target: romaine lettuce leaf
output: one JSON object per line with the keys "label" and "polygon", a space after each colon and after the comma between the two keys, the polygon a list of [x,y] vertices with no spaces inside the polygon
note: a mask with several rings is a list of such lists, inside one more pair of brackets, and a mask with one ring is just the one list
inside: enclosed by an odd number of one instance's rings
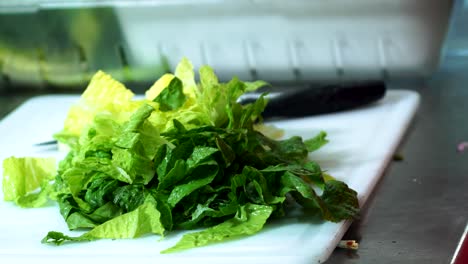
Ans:
{"label": "romaine lettuce leaf", "polygon": [[156,200],[151,196],[147,196],[145,202],[139,207],[132,211],[114,218],[95,227],[91,230],[78,237],[71,237],[59,232],[49,232],[47,236],[43,239],[43,243],[51,243],[59,245],[66,241],[87,241],[106,238],[108,239],[129,238],[134,238],[139,237],[145,234],[151,233],[160,235],[164,235],[164,228],[161,223],[160,218],[160,214],[156,207]]}
{"label": "romaine lettuce leaf", "polygon": [[[148,118],[150,123],[162,133],[173,128],[172,120],[176,119],[185,126],[191,128],[202,125],[209,125],[224,126],[229,119],[232,127],[243,127],[252,125],[251,119],[257,119],[265,106],[265,102],[261,101],[252,106],[248,106],[248,114],[241,117],[242,107],[234,102],[247,90],[254,90],[268,84],[262,81],[244,83],[235,78],[227,84],[219,83],[214,71],[208,66],[201,66],[200,71],[200,85],[196,84],[193,66],[188,59],[183,58],[176,68],[175,74],[164,74],[146,93],[146,99],[140,100],[133,100],[134,94],[122,84],[104,72],[98,71],[93,77],[78,103],[71,107],[64,122],[64,129],[54,136],[57,140],[73,148],[77,145],[76,139],[93,123],[95,118],[100,115],[107,115],[114,123],[121,124],[128,120],[133,113],[143,104],[150,104],[154,101],[159,105],[157,113]],[[230,108],[234,105],[235,109]]]}
{"label": "romaine lettuce leaf", "polygon": [[159,78],[145,93],[145,98],[149,101],[153,101],[162,91],[162,90],[166,88],[174,77],[174,75],[172,74],[165,74]]}
{"label": "romaine lettuce leaf", "polygon": [[198,92],[197,84],[196,84],[194,71],[192,63],[186,58],[184,57],[179,63],[175,70],[175,76],[177,77],[182,81],[184,89],[184,93],[190,96],[191,97],[195,97],[197,92]]}
{"label": "romaine lettuce leaf", "polygon": [[24,157],[20,158],[14,157],[9,157],[3,161],[3,185],[4,201],[13,201],[18,205],[22,207],[39,207],[45,204],[48,200],[48,195],[51,190],[49,184],[49,182],[55,177],[56,171],[56,162],[54,158],[44,158]]}
{"label": "romaine lettuce leaf", "polygon": [[327,208],[330,213],[330,217],[324,219],[336,222],[340,221],[344,219],[348,219],[357,217],[359,210],[359,205],[356,192],[350,188],[343,182],[335,180],[327,180],[325,186],[324,191],[321,198],[322,198]]}
{"label": "romaine lettuce leaf", "polygon": [[304,143],[306,146],[308,151],[311,152],[312,152],[320,148],[324,145],[328,143],[328,141],[326,138],[327,134],[325,133],[327,132],[321,131],[315,137],[305,140]]}
{"label": "romaine lettuce leaf", "polygon": [[82,95],[80,101],[71,107],[64,122],[64,130],[59,134],[63,136],[60,139],[65,135],[70,135],[79,136],[84,128],[93,121],[94,117],[99,113],[105,112],[111,115],[113,120],[119,123],[126,121],[134,110],[136,110],[141,104],[141,102],[132,100],[134,96],[133,92],[107,74],[99,70],[92,78],[88,86]]}
{"label": "romaine lettuce leaf", "polygon": [[247,204],[239,208],[239,209],[235,217],[215,226],[206,229],[202,231],[186,234],[182,238],[176,245],[161,252],[162,253],[170,253],[186,249],[203,246],[214,243],[230,239],[253,234],[261,230],[274,209],[270,206],[251,204]]}
{"label": "romaine lettuce leaf", "polygon": [[170,82],[166,88],[162,90],[159,94],[153,101],[159,103],[159,109],[164,112],[176,110],[184,104],[186,100],[186,97],[183,92],[183,85],[181,81],[175,76]]}

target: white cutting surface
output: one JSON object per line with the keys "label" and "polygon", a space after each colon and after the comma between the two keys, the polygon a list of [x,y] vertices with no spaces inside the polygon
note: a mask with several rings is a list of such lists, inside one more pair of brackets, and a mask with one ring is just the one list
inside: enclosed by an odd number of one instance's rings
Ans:
{"label": "white cutting surface", "polygon": [[[284,219],[268,224],[260,233],[249,237],[174,254],[159,255],[159,251],[175,244],[183,233],[171,233],[161,240],[158,236],[149,235],[139,239],[119,240],[102,240],[94,242],[69,244],[58,247],[41,244],[40,241],[50,229],[69,233],[55,203],[45,208],[31,209],[22,209],[3,201],[3,194],[0,195],[0,263],[80,263],[189,263],[193,264],[222,263],[269,263],[320,263],[328,258],[349,226],[349,222],[333,223],[323,222],[304,216],[297,212]],[[370,106],[346,112],[275,122],[274,124],[285,130],[286,136],[299,135],[309,139],[322,129],[328,132],[330,143],[318,151],[311,154],[311,158],[317,160],[330,174],[347,183],[358,192],[361,206],[364,204],[392,157],[419,104],[419,94],[404,90],[393,90],[388,92],[384,99]],[[50,140],[53,133],[60,130],[68,108],[78,98],[74,96],[41,96],[29,100],[0,122],[0,160],[12,155],[19,156],[53,156],[60,157],[64,155],[46,147],[34,147],[33,144]]]}

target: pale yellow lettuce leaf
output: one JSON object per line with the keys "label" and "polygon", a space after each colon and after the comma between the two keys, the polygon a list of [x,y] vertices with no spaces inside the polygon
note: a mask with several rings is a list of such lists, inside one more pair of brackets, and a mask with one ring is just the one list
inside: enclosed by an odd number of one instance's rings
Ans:
{"label": "pale yellow lettuce leaf", "polygon": [[17,204],[23,207],[37,207],[41,206],[47,202],[47,192],[50,191],[47,183],[55,177],[56,171],[56,162],[54,158],[46,158],[24,157],[19,158],[15,157],[9,157],[3,161],[3,185],[4,201],[13,201]]}
{"label": "pale yellow lettuce leaf", "polygon": [[101,71],[98,71],[91,80],[88,86],[77,103],[70,107],[70,109],[64,122],[64,129],[62,133],[74,135],[78,136],[82,131],[94,118],[99,113],[107,113],[111,115],[116,122],[121,123],[127,120],[133,111],[134,111],[141,105],[141,101],[133,101],[134,94],[121,83],[114,79],[109,75]]}

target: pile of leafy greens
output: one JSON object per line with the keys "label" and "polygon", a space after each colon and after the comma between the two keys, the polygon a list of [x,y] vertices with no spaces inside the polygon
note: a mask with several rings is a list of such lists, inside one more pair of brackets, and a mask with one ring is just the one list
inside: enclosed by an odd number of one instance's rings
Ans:
{"label": "pile of leafy greens", "polygon": [[60,211],[70,230],[89,229],[81,236],[71,237],[59,232],[49,232],[42,242],[60,245],[67,241],[87,241],[105,238],[133,238],[149,233],[163,235],[171,230],[205,228],[200,231],[185,234],[177,244],[162,252],[169,252],[196,247],[258,232],[268,219],[285,215],[289,198],[308,210],[314,211],[325,220],[336,222],[355,217],[359,207],[355,192],[344,183],[327,177],[316,162],[308,160],[308,153],[319,148],[327,142],[324,131],[304,142],[299,136],[279,141],[268,137],[254,129],[255,123],[261,121],[261,114],[267,103],[263,96],[252,104],[240,105],[236,101],[243,93],[264,86],[264,82],[243,82],[235,78],[227,83],[220,83],[210,67],[205,66],[200,69],[200,83],[196,84],[193,68],[190,62],[184,58],[177,68],[175,74],[165,74],[147,91],[145,100],[134,100],[132,92],[103,72],[97,72],[80,99],[69,111],[63,131],[55,135],[57,140],[69,147],[69,153],[56,168],[53,160],[40,158],[10,158],[5,160],[3,186],[6,200],[11,200],[24,207],[36,207],[44,205],[49,198],[57,201]]}

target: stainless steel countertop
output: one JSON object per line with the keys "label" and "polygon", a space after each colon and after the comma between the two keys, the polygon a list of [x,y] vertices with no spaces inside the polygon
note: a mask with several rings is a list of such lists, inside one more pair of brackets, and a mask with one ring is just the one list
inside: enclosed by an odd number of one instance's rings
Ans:
{"label": "stainless steel countertop", "polygon": [[390,88],[401,88],[414,90],[421,94],[421,105],[397,153],[403,156],[405,160],[391,163],[362,211],[361,219],[353,223],[344,238],[360,240],[360,249],[355,252],[339,249],[334,252],[327,263],[450,263],[460,238],[468,221],[468,151],[461,153],[456,152],[457,143],[468,140],[468,76],[461,74],[441,73],[435,75],[431,80],[404,84],[398,83],[390,84]]}
{"label": "stainless steel countertop", "polygon": [[[399,149],[398,153],[404,157],[403,161],[396,161],[391,163],[362,211],[361,219],[353,224],[344,237],[351,239],[357,239],[361,245],[358,251],[350,251],[342,249],[336,249],[327,263],[449,263],[468,220],[468,153],[458,153],[455,148],[460,141],[468,140],[468,86],[468,76],[461,74],[438,73],[430,81],[422,81],[390,83],[389,89],[409,89],[419,92],[422,100],[419,110]],[[15,95],[0,95],[0,119],[26,100],[38,94],[19,94]]]}

